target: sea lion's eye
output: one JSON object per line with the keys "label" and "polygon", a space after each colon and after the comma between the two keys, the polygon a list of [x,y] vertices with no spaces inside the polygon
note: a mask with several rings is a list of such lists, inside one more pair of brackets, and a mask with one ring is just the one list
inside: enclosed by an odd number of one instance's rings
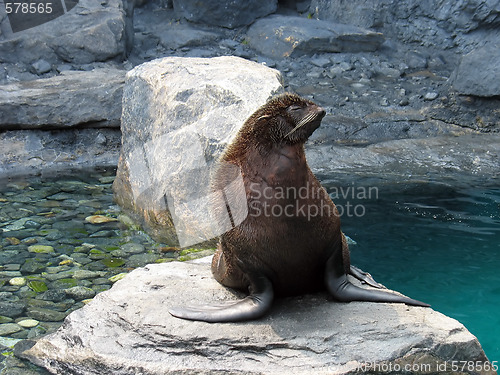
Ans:
{"label": "sea lion's eye", "polygon": [[299,110],[303,108],[302,107],[298,105],[292,105],[288,107],[288,110],[293,111]]}

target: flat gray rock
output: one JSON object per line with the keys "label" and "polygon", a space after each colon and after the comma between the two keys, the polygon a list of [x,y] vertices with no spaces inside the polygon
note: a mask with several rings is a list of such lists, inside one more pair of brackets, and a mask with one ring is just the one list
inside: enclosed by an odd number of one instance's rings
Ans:
{"label": "flat gray rock", "polygon": [[5,34],[0,42],[0,62],[17,63],[22,62],[26,63],[44,59],[50,63],[62,61],[80,64],[85,64],[97,61],[105,61],[116,57],[123,58],[132,45],[133,36],[132,21],[133,6],[131,0],[80,0],[76,6],[69,12],[51,21],[23,31]]}
{"label": "flat gray rock", "polygon": [[256,19],[270,14],[275,12],[278,4],[278,0],[218,0],[217,2],[192,0],[173,0],[173,5],[176,12],[183,17],[190,21],[223,27],[232,28],[249,25]]}
{"label": "flat gray rock", "polygon": [[462,60],[450,79],[452,83],[453,88],[461,94],[488,97],[500,95],[500,44],[490,43],[483,47],[478,48],[463,56]]}
{"label": "flat gray rock", "polygon": [[449,135],[418,139],[403,139],[387,141],[369,145],[365,147],[351,147],[337,144],[333,145],[324,144],[306,148],[307,160],[314,173],[326,175],[338,173],[342,170],[354,172],[360,172],[383,175],[392,174],[420,176],[427,178],[431,175],[442,176],[450,176],[459,181],[466,174],[473,176],[487,176],[492,180],[500,177],[500,164],[499,160],[500,140],[500,134],[491,133],[489,134],[466,134],[459,136],[453,136]]}
{"label": "flat gray rock", "polygon": [[146,266],[133,271],[109,290],[100,294],[89,304],[71,314],[57,332],[39,339],[23,356],[57,374],[100,375],[127,375],[140,373],[144,375],[229,373],[234,374],[345,374],[359,373],[361,369],[392,368],[400,369],[411,368],[410,374],[429,373],[428,369],[418,364],[429,364],[433,373],[447,361],[487,361],[477,340],[462,324],[429,308],[411,307],[398,304],[379,304],[362,302],[340,303],[328,300],[327,295],[322,293],[278,300],[269,315],[258,321],[241,323],[215,324],[182,320],[173,317],[166,311],[171,306],[209,303],[239,298],[212,278],[209,264],[171,262]]}
{"label": "flat gray rock", "polygon": [[369,28],[376,28],[392,39],[397,39],[405,43],[414,43],[424,46],[433,46],[444,49],[455,47],[462,50],[473,45],[481,45],[485,39],[498,40],[497,27],[500,17],[498,10],[498,2],[486,0],[446,0],[426,2],[418,0],[407,0],[403,1],[381,0],[375,2],[370,0],[311,0],[310,10],[317,18]]}
{"label": "flat gray rock", "polygon": [[120,127],[121,102],[126,71],[115,69],[97,69],[89,72],[77,71],[69,71],[55,77],[15,83],[0,86],[0,130],[13,129],[64,128],[80,125],[92,125],[102,127]]}
{"label": "flat gray rock", "polygon": [[197,29],[189,26],[190,25],[172,24],[165,27],[159,27],[158,34],[160,43],[164,48],[177,49],[183,47],[189,47],[202,46],[208,44],[217,40],[220,36],[219,34],[212,32]]}
{"label": "flat gray rock", "polygon": [[261,54],[277,59],[327,52],[350,52],[375,51],[384,42],[383,34],[354,26],[294,16],[273,15],[257,21],[249,28],[247,35],[250,46]]}
{"label": "flat gray rock", "polygon": [[[0,179],[13,175],[24,175],[44,173],[45,174],[77,168],[107,167],[116,167],[120,146],[121,135],[119,129],[109,128],[97,129],[71,129],[54,132],[43,130],[27,130],[5,131],[0,133],[0,150],[2,150],[2,158],[0,158]],[[28,270],[26,272],[35,272],[36,268]]]}

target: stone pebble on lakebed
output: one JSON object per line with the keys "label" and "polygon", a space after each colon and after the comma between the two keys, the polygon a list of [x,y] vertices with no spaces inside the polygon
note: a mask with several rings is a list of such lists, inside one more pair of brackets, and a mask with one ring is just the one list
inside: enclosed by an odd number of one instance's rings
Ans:
{"label": "stone pebble on lakebed", "polygon": [[13,180],[0,185],[0,338],[24,339],[31,338],[56,330],[68,314],[81,307],[98,293],[107,290],[127,273],[133,269],[150,263],[189,259],[208,255],[212,250],[193,249],[181,251],[156,242],[132,224],[130,219],[113,203],[111,187],[114,177],[114,171],[104,173],[82,174],[67,178],[33,178]]}

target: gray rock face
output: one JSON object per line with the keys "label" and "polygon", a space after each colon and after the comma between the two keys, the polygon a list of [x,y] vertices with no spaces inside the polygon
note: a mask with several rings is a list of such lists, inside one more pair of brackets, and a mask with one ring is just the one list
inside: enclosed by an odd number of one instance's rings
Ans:
{"label": "gray rock face", "polygon": [[78,125],[97,125],[101,127],[111,126],[118,127],[120,123],[121,109],[121,100],[126,71],[117,69],[102,69],[89,72],[64,72],[62,75],[50,78],[21,82],[0,86],[0,130],[13,129],[30,129],[47,127],[56,128],[63,128]]}
{"label": "gray rock face", "polygon": [[222,233],[213,234],[214,228],[208,228],[213,224],[199,222],[209,218],[202,207],[208,203],[210,174],[215,161],[246,119],[272,96],[283,91],[279,72],[259,64],[235,57],[221,57],[212,59],[194,58],[164,58],[141,65],[128,73],[124,91],[122,122],[122,148],[116,179],[113,186],[116,201],[125,209],[134,213],[151,235],[168,243],[182,242],[185,246],[206,240]]}
{"label": "gray rock face", "polygon": [[[62,170],[73,168],[91,168],[97,166],[109,166],[113,167],[117,165],[120,146],[120,129],[103,128],[98,130],[92,129],[74,129],[54,131],[36,130],[7,131],[0,133],[0,147],[2,154],[0,161],[0,176],[37,174],[43,172]],[[35,272],[44,266],[36,262],[29,264],[27,268],[22,270],[28,272]]]}
{"label": "gray rock face", "polygon": [[348,52],[375,51],[382,43],[384,39],[382,34],[354,26],[300,17],[291,17],[275,15],[257,21],[251,26],[247,34],[250,46],[263,55],[278,59],[325,52]]}
{"label": "gray rock face", "polygon": [[[379,373],[376,366],[382,369],[411,369],[410,374],[431,373],[442,373],[447,361],[488,361],[478,341],[462,324],[429,308],[409,307],[397,304],[379,304],[362,302],[342,303],[329,301],[324,293],[277,300],[269,315],[257,321],[244,323],[218,324],[180,320],[169,315],[167,310],[170,306],[219,302],[238,299],[232,292],[218,284],[211,276],[208,264],[173,263],[150,265],[135,270],[113,286],[109,291],[100,294],[89,304],[71,314],[57,332],[39,339],[23,356],[55,373],[85,375],[95,374],[125,375],[136,373],[147,375],[196,373],[201,374],[225,373],[240,374],[344,374],[361,373],[363,368]],[[433,366],[428,368],[414,364]]]}
{"label": "gray rock face", "polygon": [[123,58],[132,45],[133,31],[131,27],[133,6],[129,0],[111,0],[103,2],[96,0],[80,0],[72,11],[49,22],[17,33],[0,35],[0,62],[19,63],[17,62],[31,63],[43,59],[50,63],[61,61],[83,64],[98,61],[105,61],[116,57]]}
{"label": "gray rock face", "polygon": [[[490,31],[500,23],[500,10],[498,2],[485,0],[458,0],[430,1],[408,0],[402,1],[384,0],[375,2],[368,0],[355,0],[346,2],[342,0],[312,0],[310,11],[321,19],[351,24],[367,28],[373,28],[381,31],[388,36],[395,37],[406,42],[415,42],[429,46],[448,47],[460,46],[465,49],[469,43],[482,42],[485,35],[492,35]],[[485,34],[484,30],[490,30]]]}
{"label": "gray rock face", "polygon": [[174,10],[183,17],[190,21],[223,27],[232,28],[249,25],[258,18],[276,12],[278,0],[232,0],[212,1],[182,0],[173,0]]}
{"label": "gray rock face", "polygon": [[488,44],[485,46],[474,50],[463,56],[462,60],[450,79],[452,82],[453,88],[461,94],[487,97],[500,95],[500,63],[500,44]]}
{"label": "gray rock face", "polygon": [[214,41],[218,39],[219,35],[213,32],[200,30],[184,25],[180,25],[172,24],[165,28],[159,32],[159,43],[166,48],[175,49],[183,47],[187,47],[200,46]]}
{"label": "gray rock face", "polygon": [[371,171],[370,173],[383,175],[387,173],[418,176],[441,176],[457,174],[456,180],[461,173],[480,176],[488,176],[493,180],[500,176],[499,162],[500,134],[467,134],[459,136],[441,136],[424,139],[402,139],[382,142],[363,147],[354,147],[324,144],[313,147],[306,147],[307,160],[313,172],[328,175],[333,175],[342,171],[350,173]]}

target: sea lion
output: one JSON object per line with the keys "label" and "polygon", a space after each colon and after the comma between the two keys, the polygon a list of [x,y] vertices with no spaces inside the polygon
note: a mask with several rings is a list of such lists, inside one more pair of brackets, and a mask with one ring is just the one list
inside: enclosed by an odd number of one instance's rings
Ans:
{"label": "sea lion", "polygon": [[225,305],[171,308],[169,312],[175,317],[210,322],[230,322],[256,319],[264,315],[270,308],[275,296],[288,296],[314,292],[327,289],[336,300],[344,302],[353,301],[391,302],[419,306],[430,306],[422,302],[383,290],[361,288],[352,284],[348,279],[348,273],[377,289],[382,287],[368,274],[350,264],[348,244],[340,228],[340,219],[336,207],[307,164],[303,144],[319,126],[326,112],[318,105],[295,94],[288,93],[273,98],[255,112],[244,124],[234,140],[228,147],[220,160],[221,166],[215,174],[213,186],[215,190],[222,189],[231,179],[227,166],[237,166],[241,171],[247,200],[248,214],[242,222],[220,236],[220,240],[212,264],[212,271],[216,280],[227,287],[248,291],[249,295],[245,298]]}

